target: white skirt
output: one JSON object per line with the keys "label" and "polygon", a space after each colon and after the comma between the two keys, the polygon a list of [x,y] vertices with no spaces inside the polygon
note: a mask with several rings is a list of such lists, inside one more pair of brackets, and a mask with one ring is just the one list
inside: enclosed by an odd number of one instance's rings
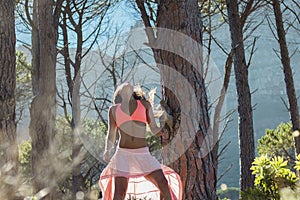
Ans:
{"label": "white skirt", "polygon": [[155,185],[143,177],[156,170],[162,169],[163,172],[168,182],[172,197],[173,200],[177,200],[182,198],[182,185],[181,180],[179,176],[175,171],[168,167],[160,164],[155,157],[150,154],[148,146],[142,148],[135,149],[117,148],[115,153],[111,160],[107,166],[102,172],[100,176],[99,185],[103,195],[103,200],[111,200],[113,199],[115,183],[114,182],[114,177],[125,177],[129,179],[128,184],[127,191],[125,199],[138,198],[142,198],[146,197],[147,199],[151,198],[153,200],[160,199],[159,196],[160,191]]}

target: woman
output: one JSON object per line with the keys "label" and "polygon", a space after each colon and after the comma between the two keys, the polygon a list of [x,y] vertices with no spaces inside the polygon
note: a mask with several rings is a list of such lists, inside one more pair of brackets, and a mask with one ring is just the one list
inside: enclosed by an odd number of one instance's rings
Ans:
{"label": "woman", "polygon": [[[115,105],[111,106],[108,112],[108,132],[106,140],[105,149],[103,156],[104,161],[109,162],[107,166],[102,172],[100,177],[99,184],[103,194],[104,200],[120,200],[134,198],[147,198],[168,200],[181,199],[182,191],[180,177],[171,169],[162,165],[150,154],[145,136],[146,132],[146,125],[148,124],[152,133],[156,135],[165,137],[166,133],[162,131],[156,124],[151,105],[142,95],[134,91],[134,87],[129,83],[122,83],[116,90],[114,96]],[[116,133],[118,129],[119,135],[119,139],[116,152],[110,161],[109,152],[116,140]]]}

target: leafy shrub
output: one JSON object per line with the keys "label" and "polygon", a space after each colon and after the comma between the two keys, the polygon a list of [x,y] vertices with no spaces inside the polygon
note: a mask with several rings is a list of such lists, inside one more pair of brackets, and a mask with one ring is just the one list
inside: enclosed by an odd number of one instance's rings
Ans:
{"label": "leafy shrub", "polygon": [[256,158],[252,165],[251,169],[253,174],[255,175],[255,179],[254,183],[255,189],[248,191],[244,194],[244,199],[247,199],[247,192],[252,193],[263,196],[265,195],[264,199],[280,199],[280,195],[279,190],[285,188],[291,188],[292,190],[296,188],[296,184],[298,179],[295,173],[289,169],[288,163],[283,157],[277,156],[270,158],[265,155]]}
{"label": "leafy shrub", "polygon": [[287,199],[291,200],[296,199],[300,199],[300,188],[297,184],[298,180],[294,170],[300,170],[300,155],[297,156],[297,161],[294,161],[294,143],[292,127],[292,123],[281,123],[274,129],[267,129],[265,136],[258,140],[258,144],[257,149],[260,156],[256,158],[251,167],[252,172],[255,176],[254,188],[252,188],[247,191],[241,193],[242,199],[248,200],[257,199]]}
{"label": "leafy shrub", "polygon": [[295,158],[297,159],[295,163],[295,167],[294,168],[299,171],[300,171],[300,154]]}
{"label": "leafy shrub", "polygon": [[21,177],[25,179],[25,181],[26,181],[30,180],[31,172],[31,168],[30,155],[32,147],[31,148],[31,143],[29,140],[25,140],[21,142],[18,147],[19,155],[18,160],[19,158],[19,168]]}
{"label": "leafy shrub", "polygon": [[257,145],[258,154],[261,155],[266,154],[273,157],[274,156],[282,156],[287,159],[289,159],[289,155],[290,156],[294,154],[294,143],[292,131],[292,124],[290,123],[281,123],[274,129],[266,129],[266,134],[258,140],[258,147]]}
{"label": "leafy shrub", "polygon": [[257,188],[252,188],[248,189],[249,190],[243,192],[242,190],[241,195],[241,199],[244,200],[260,200],[264,199],[264,200],[268,199],[268,196],[263,192]]}
{"label": "leafy shrub", "polygon": [[255,174],[255,179],[254,184],[256,188],[271,198],[278,199],[280,198],[279,193],[279,189],[287,187],[294,189],[296,185],[297,180],[297,176],[294,172],[290,170],[287,164],[287,161],[284,161],[283,157],[277,156],[270,159],[266,156],[263,155],[255,159],[251,168],[253,174]]}

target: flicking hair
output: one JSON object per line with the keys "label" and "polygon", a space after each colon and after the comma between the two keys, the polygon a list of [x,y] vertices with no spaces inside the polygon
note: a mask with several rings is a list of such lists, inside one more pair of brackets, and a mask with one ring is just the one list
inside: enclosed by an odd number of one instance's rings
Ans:
{"label": "flicking hair", "polygon": [[[129,83],[127,82],[120,84],[116,89],[114,93],[113,100],[114,104],[117,104],[122,102],[122,99],[120,93],[124,87],[125,86]],[[145,99],[145,94],[142,89],[140,85],[138,84],[132,87],[134,87],[133,97],[137,100],[145,100],[146,98]]]}

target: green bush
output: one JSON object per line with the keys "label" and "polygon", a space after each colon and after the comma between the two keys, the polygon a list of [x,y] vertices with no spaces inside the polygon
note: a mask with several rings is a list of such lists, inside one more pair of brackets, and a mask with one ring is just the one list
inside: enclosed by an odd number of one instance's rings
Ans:
{"label": "green bush", "polygon": [[255,179],[254,184],[255,188],[251,190],[247,191],[243,194],[244,199],[249,199],[248,197],[255,194],[257,197],[261,196],[267,199],[280,199],[280,190],[284,188],[291,188],[293,191],[296,187],[298,179],[295,173],[289,168],[288,163],[283,157],[277,156],[270,158],[265,155],[256,158],[252,165],[251,169],[253,174],[255,175]]}
{"label": "green bush", "polygon": [[31,143],[29,140],[25,140],[21,142],[18,147],[19,155],[18,160],[19,158],[19,172],[22,178],[25,179],[25,182],[29,181],[31,177],[31,164],[30,155],[32,147],[31,148]]}
{"label": "green bush", "polygon": [[294,168],[299,171],[300,171],[300,153],[296,158],[295,167]]}
{"label": "green bush", "polygon": [[258,144],[257,149],[259,155],[263,155],[266,154],[272,157],[277,156],[282,156],[287,159],[291,159],[290,158],[294,153],[294,142],[293,137],[292,124],[290,123],[281,123],[274,129],[266,129],[266,134],[258,140]]}
{"label": "green bush", "polygon": [[268,194],[266,194],[257,188],[251,188],[246,191],[242,192],[241,193],[241,199],[244,200],[264,200],[269,199],[267,195]]}
{"label": "green bush", "polygon": [[295,162],[294,151],[294,141],[292,127],[292,123],[281,123],[274,129],[267,129],[265,134],[258,142],[257,150],[259,155],[252,164],[251,170],[255,176],[254,187],[240,194],[243,200],[262,199],[270,199],[274,200],[285,199],[293,200],[294,199],[300,199],[300,188],[298,184],[298,179],[295,173],[296,170],[300,170],[300,155],[298,155]]}

